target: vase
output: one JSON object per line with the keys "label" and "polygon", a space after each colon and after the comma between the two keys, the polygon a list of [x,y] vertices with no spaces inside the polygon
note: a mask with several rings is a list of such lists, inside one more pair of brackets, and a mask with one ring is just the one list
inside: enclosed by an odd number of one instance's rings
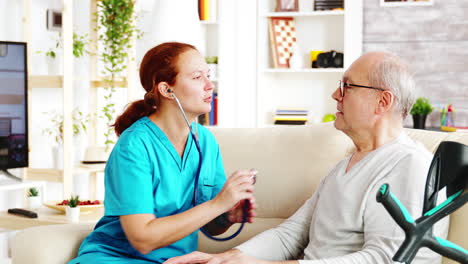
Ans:
{"label": "vase", "polygon": [[[60,170],[64,169],[63,168],[63,144],[59,144],[52,147],[53,168]],[[73,164],[79,164],[83,158],[83,147],[80,143],[82,142],[75,137],[73,141],[73,148],[74,152],[73,159]]]}
{"label": "vase", "polygon": [[63,74],[63,59],[62,52],[60,51],[56,51],[55,54],[55,58],[49,57],[51,56],[46,56],[46,60],[48,68],[48,75],[54,76]]}
{"label": "vase", "polygon": [[73,222],[74,223],[79,222],[80,212],[80,208],[78,207],[71,207],[67,206],[66,209],[66,218],[69,222]]}
{"label": "vase", "polygon": [[416,129],[425,129],[425,124],[427,116],[428,115],[413,115],[413,127]]}
{"label": "vase", "polygon": [[27,198],[28,208],[32,209],[36,209],[40,207],[41,205],[41,197],[39,196],[28,196]]}
{"label": "vase", "polygon": [[63,169],[63,145],[61,144],[52,147],[53,166],[53,168],[60,170]]}
{"label": "vase", "polygon": [[210,71],[210,79],[212,80],[216,80],[217,78],[217,64],[214,64],[210,63],[209,62],[208,67]]}

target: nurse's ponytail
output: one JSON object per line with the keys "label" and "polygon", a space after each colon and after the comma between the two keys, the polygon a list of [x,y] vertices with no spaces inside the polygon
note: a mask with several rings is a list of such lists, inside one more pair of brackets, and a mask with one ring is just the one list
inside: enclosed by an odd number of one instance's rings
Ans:
{"label": "nurse's ponytail", "polygon": [[114,124],[116,135],[120,136],[123,131],[129,127],[135,122],[143,116],[147,116],[157,111],[160,104],[160,96],[158,90],[153,88],[161,82],[166,82],[170,85],[174,85],[176,77],[178,73],[177,62],[178,56],[189,49],[197,50],[193,45],[176,42],[166,42],[168,43],[163,43],[149,50],[145,55],[140,66],[140,81],[146,92],[143,100],[139,100],[131,103],[126,109],[116,120]]}

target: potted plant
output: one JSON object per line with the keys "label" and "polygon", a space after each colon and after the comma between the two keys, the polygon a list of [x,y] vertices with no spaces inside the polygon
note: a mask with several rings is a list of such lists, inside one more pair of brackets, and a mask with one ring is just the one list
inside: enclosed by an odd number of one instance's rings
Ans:
{"label": "potted plant", "polygon": [[416,101],[412,107],[411,111],[410,112],[413,118],[413,127],[416,128],[421,129],[425,129],[425,124],[428,113],[429,115],[433,110],[433,106],[430,104],[428,99],[423,97],[419,97]]}
{"label": "potted plant", "polygon": [[27,194],[28,207],[31,209],[35,209],[40,207],[41,203],[41,199],[40,198],[38,189],[34,187],[30,188],[29,187]]}
{"label": "potted plant", "polygon": [[104,133],[106,150],[108,153],[112,145],[115,144],[115,135],[112,126],[115,119],[115,105],[113,97],[116,85],[116,78],[122,76],[127,66],[128,56],[128,52],[132,45],[131,40],[135,37],[141,37],[140,31],[136,28],[135,0],[102,0],[97,2],[98,6],[98,10],[96,13],[97,28],[95,29],[99,34],[99,41],[101,41],[103,48],[100,57],[104,65],[104,80],[106,84],[104,97],[105,103],[100,117],[104,119],[106,123],[106,129]]}
{"label": "potted plant", "polygon": [[80,208],[78,207],[79,203],[79,196],[77,195],[71,195],[71,197],[67,200],[66,213],[66,219],[72,222],[78,222],[79,220],[80,212]]}
{"label": "potted plant", "polygon": [[[45,54],[48,67],[48,75],[61,75],[63,67],[62,54],[62,49],[63,47],[61,37],[60,33],[55,41],[55,47],[51,48],[44,53]],[[87,53],[86,49],[86,45],[90,42],[87,40],[87,35],[80,35],[76,33],[73,33],[73,54],[75,58],[79,58],[83,57],[85,53]],[[37,53],[41,53],[39,50]]]}
{"label": "potted plant", "polygon": [[[62,160],[63,126],[63,115],[56,112],[49,112],[44,114],[49,115],[52,126],[47,128],[43,129],[44,134],[53,138],[56,144],[53,148],[54,164],[54,168],[58,169],[62,169]],[[79,161],[82,157],[82,152],[79,145],[79,136],[84,133],[86,133],[87,127],[90,117],[90,115],[85,115],[77,108],[75,108],[72,114],[72,118],[73,126],[72,125],[75,147],[75,161]]]}

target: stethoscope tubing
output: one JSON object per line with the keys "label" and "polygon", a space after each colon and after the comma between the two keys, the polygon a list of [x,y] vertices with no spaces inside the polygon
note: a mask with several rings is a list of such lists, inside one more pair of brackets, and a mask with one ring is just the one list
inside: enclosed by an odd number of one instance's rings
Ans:
{"label": "stethoscope tubing", "polygon": [[[171,92],[178,106],[179,110],[180,110],[189,129],[191,136],[195,143],[197,150],[199,154],[199,161],[196,175],[194,183],[194,194],[192,202],[192,205],[195,206],[197,205],[198,197],[198,185],[201,172],[201,168],[203,157],[200,145],[198,139],[193,132],[192,128],[189,123],[185,113],[180,102],[176,96],[174,92]],[[247,220],[248,206],[244,204],[243,213],[243,219],[241,224],[238,230],[230,236],[222,238],[215,237],[210,234],[202,227],[200,230],[205,236],[213,240],[218,241],[225,241],[230,240],[234,238],[239,235],[243,228],[245,223]]]}

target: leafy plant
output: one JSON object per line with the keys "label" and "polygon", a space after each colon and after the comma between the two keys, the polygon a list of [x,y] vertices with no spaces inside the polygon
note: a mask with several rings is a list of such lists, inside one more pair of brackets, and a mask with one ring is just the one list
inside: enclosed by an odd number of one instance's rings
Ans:
{"label": "leafy plant", "polygon": [[[52,127],[43,129],[43,133],[49,136],[52,136],[55,140],[59,144],[63,143],[63,115],[56,112],[50,112],[46,115],[51,115]],[[85,115],[77,108],[75,108],[72,114],[73,128],[72,126],[73,132],[73,136],[77,136],[87,131],[87,124],[89,123],[90,115]]]}
{"label": "leafy plant", "polygon": [[207,56],[206,58],[205,56],[206,63],[211,64],[217,64],[218,62],[218,57],[216,56]]}
{"label": "leafy plant", "polygon": [[411,115],[427,115],[433,111],[434,107],[430,104],[428,99],[423,97],[419,97],[421,98],[418,98],[412,107],[411,112],[410,110]]}
{"label": "leafy plant", "polygon": [[85,48],[88,44],[89,42],[87,38],[87,34],[81,36],[75,33],[73,33],[73,53],[76,58],[80,58],[81,57],[87,52]]}
{"label": "leafy plant", "polygon": [[[76,58],[80,58],[81,57],[87,52],[86,50],[86,46],[89,42],[87,38],[87,34],[83,35],[82,36],[76,33],[73,33],[73,53]],[[58,56],[57,55],[56,51],[63,48],[61,34],[59,34],[57,39],[55,41],[55,46],[54,48],[50,48],[49,50],[45,52],[45,55],[54,59]],[[37,53],[42,53],[39,51],[37,51]]]}
{"label": "leafy plant", "polygon": [[38,192],[37,188],[33,187],[31,188],[29,188],[27,194],[28,197],[35,197],[39,196],[39,190]]}
{"label": "leafy plant", "polygon": [[115,110],[115,105],[113,102],[113,94],[115,91],[115,85],[116,77],[122,74],[127,66],[127,58],[128,50],[133,47],[131,41],[133,37],[141,38],[141,33],[135,26],[136,15],[134,10],[135,4],[135,0],[102,0],[98,2],[98,10],[96,14],[97,26],[96,31],[101,32],[97,38],[103,43],[103,51],[100,57],[104,65],[104,70],[102,73],[107,77],[103,80],[108,84],[105,88],[105,105],[102,109],[103,117],[105,119],[107,128],[104,133],[106,149],[116,142],[113,141],[114,136],[114,131],[111,126],[114,122]]}
{"label": "leafy plant", "polygon": [[79,195],[71,195],[70,199],[68,199],[68,206],[72,208],[74,208],[78,206],[79,204]]}

